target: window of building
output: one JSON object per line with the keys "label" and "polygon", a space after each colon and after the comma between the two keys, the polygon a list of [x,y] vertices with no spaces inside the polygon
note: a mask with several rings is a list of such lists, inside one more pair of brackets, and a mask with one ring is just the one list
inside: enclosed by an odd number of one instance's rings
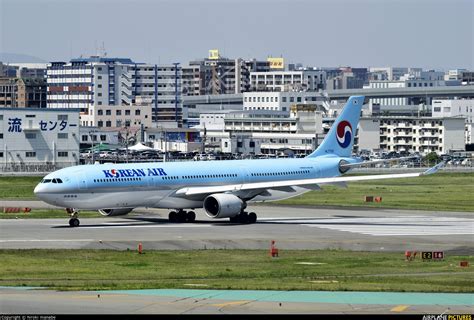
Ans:
{"label": "window of building", "polygon": [[102,67],[98,67],[98,71],[102,71]]}
{"label": "window of building", "polygon": [[106,121],[106,127],[111,127],[111,121]]}
{"label": "window of building", "polygon": [[98,88],[102,88],[102,84],[98,84]]}
{"label": "window of building", "polygon": [[98,101],[98,105],[102,105],[102,101]]}
{"label": "window of building", "polygon": [[66,120],[67,122],[68,118],[68,115],[58,115],[58,120]]}
{"label": "window of building", "polygon": [[140,115],[140,110],[138,109],[136,110],[135,111],[135,115],[138,116]]}
{"label": "window of building", "polygon": [[98,127],[103,127],[103,121],[98,121]]}
{"label": "window of building", "polygon": [[88,141],[88,136],[86,135],[82,135],[81,140],[81,141],[85,142]]}
{"label": "window of building", "polygon": [[63,151],[59,151],[58,153],[58,157],[68,157],[68,152]]}
{"label": "window of building", "polygon": [[68,139],[68,133],[58,133],[58,139]]}
{"label": "window of building", "polygon": [[125,110],[125,115],[130,115],[130,110]]}
{"label": "window of building", "polygon": [[3,115],[0,115],[0,121],[4,120],[3,119]]}
{"label": "window of building", "polygon": [[278,102],[278,97],[275,97],[275,102]]}
{"label": "window of building", "polygon": [[27,139],[36,139],[36,134],[34,133],[26,133],[25,136]]}
{"label": "window of building", "polygon": [[98,110],[98,115],[101,116],[103,115],[103,110]]}
{"label": "window of building", "polygon": [[116,110],[116,115],[119,116],[121,115],[121,110]]}
{"label": "window of building", "polygon": [[287,97],[282,97],[282,102],[287,102]]}
{"label": "window of building", "polygon": [[26,152],[26,157],[31,158],[32,157],[36,157],[36,152]]}
{"label": "window of building", "polygon": [[111,115],[111,110],[106,110],[106,115]]}
{"label": "window of building", "polygon": [[102,78],[102,76],[99,75],[98,78],[100,81]]}
{"label": "window of building", "polygon": [[294,97],[290,97],[290,102],[294,102]]}
{"label": "window of building", "polygon": [[3,139],[3,133],[0,133],[0,139]]}
{"label": "window of building", "polygon": [[3,158],[4,154],[3,152],[0,152],[0,158]]}
{"label": "window of building", "polygon": [[102,141],[106,141],[106,135],[100,135],[100,140]]}
{"label": "window of building", "polygon": [[122,125],[122,121],[121,120],[117,120],[116,123],[116,127],[121,127]]}
{"label": "window of building", "polygon": [[130,127],[130,122],[132,121],[128,120],[125,120],[125,127]]}
{"label": "window of building", "polygon": [[35,118],[36,116],[37,115],[29,114],[24,117],[29,118]]}

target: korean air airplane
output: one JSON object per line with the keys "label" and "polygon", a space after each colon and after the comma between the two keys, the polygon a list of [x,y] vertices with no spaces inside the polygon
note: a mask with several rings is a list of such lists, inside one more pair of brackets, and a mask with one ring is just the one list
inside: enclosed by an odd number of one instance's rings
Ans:
{"label": "korean air airplane", "polygon": [[71,216],[69,223],[72,227],[79,226],[78,214],[79,209],[98,210],[103,216],[116,216],[125,215],[137,207],[146,207],[171,209],[169,216],[170,222],[195,222],[195,208],[203,208],[208,216],[216,219],[229,218],[231,222],[242,223],[256,223],[257,213],[245,211],[248,203],[279,200],[296,196],[312,190],[319,190],[321,185],[330,184],[343,185],[347,182],[420,176],[436,172],[443,164],[438,165],[425,172],[364,176],[343,176],[351,169],[368,163],[383,162],[388,160],[364,162],[350,156],[365,96],[351,96],[322,143],[316,150],[305,158],[289,159],[245,160],[194,162],[107,164],[84,165],[65,168],[48,174],[36,187],[34,191],[37,197],[50,204],[65,207]]}

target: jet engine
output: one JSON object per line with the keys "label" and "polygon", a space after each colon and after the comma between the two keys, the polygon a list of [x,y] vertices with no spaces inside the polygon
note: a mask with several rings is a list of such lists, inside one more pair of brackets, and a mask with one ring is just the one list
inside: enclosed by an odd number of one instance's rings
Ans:
{"label": "jet engine", "polygon": [[244,202],[236,196],[231,194],[213,194],[208,196],[204,199],[203,206],[206,212],[206,215],[212,218],[227,218],[237,216],[245,206]]}
{"label": "jet engine", "polygon": [[132,208],[122,208],[118,209],[102,209],[98,210],[101,215],[106,216],[118,216],[125,215],[132,211],[134,209]]}

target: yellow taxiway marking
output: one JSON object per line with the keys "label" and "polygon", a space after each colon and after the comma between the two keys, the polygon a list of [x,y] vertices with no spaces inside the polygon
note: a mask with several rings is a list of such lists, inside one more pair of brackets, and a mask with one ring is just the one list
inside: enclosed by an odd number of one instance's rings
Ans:
{"label": "yellow taxiway marking", "polygon": [[405,310],[410,306],[406,305],[400,305],[398,306],[397,306],[391,309],[390,311],[395,312],[401,312]]}
{"label": "yellow taxiway marking", "polygon": [[212,304],[212,306],[220,307],[224,307],[234,305],[242,305],[250,302],[252,301],[234,301],[232,302],[225,303],[219,304]]}

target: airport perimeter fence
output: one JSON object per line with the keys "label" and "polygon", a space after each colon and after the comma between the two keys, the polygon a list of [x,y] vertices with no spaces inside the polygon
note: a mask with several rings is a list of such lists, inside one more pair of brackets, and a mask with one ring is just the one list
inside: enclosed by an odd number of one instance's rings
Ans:
{"label": "airport perimeter fence", "polygon": [[41,162],[36,163],[24,163],[2,164],[0,166],[0,175],[32,175],[32,176],[36,175],[40,176],[60,169],[76,165],[76,163],[66,162],[47,163]]}

